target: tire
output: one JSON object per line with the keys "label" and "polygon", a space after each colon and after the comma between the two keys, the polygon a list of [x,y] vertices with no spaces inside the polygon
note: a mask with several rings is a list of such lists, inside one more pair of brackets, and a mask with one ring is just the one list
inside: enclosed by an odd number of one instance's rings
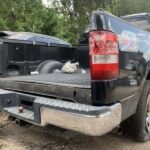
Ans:
{"label": "tire", "polygon": [[45,61],[44,61],[38,65],[38,66],[36,70],[36,71],[40,72],[43,67],[45,64],[51,62],[49,61],[54,61],[52,60],[47,60]]}
{"label": "tire", "polygon": [[51,73],[56,69],[61,69],[63,65],[61,62],[53,60],[47,60],[49,61],[45,61],[40,64],[37,68],[36,71],[40,72],[38,73],[41,74],[47,74]]}
{"label": "tire", "polygon": [[144,85],[142,93],[138,104],[136,114],[133,116],[128,120],[127,121],[125,125],[125,131],[126,131],[133,136],[134,139],[140,142],[145,142],[150,140],[150,81],[146,81],[145,85]]}

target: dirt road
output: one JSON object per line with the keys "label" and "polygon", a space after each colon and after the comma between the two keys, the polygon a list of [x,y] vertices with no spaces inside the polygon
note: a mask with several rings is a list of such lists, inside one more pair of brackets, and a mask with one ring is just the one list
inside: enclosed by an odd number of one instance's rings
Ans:
{"label": "dirt road", "polygon": [[150,150],[150,142],[142,144],[143,143],[137,143],[130,139],[112,133],[101,137],[90,137],[79,134],[69,131],[63,130],[55,127],[49,126],[51,127],[44,128],[36,126],[31,126],[19,127],[13,122],[7,120],[7,115],[0,113],[0,150],[76,150],[80,149],[81,150]]}

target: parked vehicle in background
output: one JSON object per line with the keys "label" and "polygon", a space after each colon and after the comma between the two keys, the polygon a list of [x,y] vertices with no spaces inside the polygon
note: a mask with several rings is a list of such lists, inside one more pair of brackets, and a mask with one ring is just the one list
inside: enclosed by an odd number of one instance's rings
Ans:
{"label": "parked vehicle in background", "polygon": [[137,13],[139,14],[134,14],[123,16],[121,18],[138,27],[147,31],[150,31],[150,13]]}
{"label": "parked vehicle in background", "polygon": [[[93,136],[102,136],[123,123],[126,130],[131,132],[135,139],[142,141],[146,141],[150,139],[150,33],[139,28],[105,11],[94,11],[92,14],[91,24],[83,35],[80,40],[79,46],[75,47],[65,47],[62,55],[59,54],[63,51],[54,51],[55,53],[54,57],[47,62],[41,63],[38,67],[41,73],[40,75],[30,76],[0,78],[0,109],[8,113],[12,118],[12,120],[23,120],[37,125],[46,126],[50,124],[60,127],[76,131],[85,134]],[[62,63],[64,59],[68,63]]]}
{"label": "parked vehicle in background", "polygon": [[53,59],[57,60],[58,59],[65,62],[66,57],[65,59],[64,53],[68,51],[70,54],[71,52],[70,50],[71,44],[68,43],[58,38],[53,37],[40,34],[25,32],[19,32],[1,31],[0,34],[0,76],[3,77],[8,76],[29,75],[34,71],[35,71],[40,63],[46,60]]}

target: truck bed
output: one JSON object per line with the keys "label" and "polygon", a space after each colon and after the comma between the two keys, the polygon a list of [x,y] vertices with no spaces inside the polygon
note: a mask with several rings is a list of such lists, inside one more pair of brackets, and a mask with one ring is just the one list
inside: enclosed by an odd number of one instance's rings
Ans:
{"label": "truck bed", "polygon": [[71,101],[89,104],[90,103],[91,89],[90,91],[91,87],[90,77],[89,73],[82,74],[80,73],[71,74],[59,73],[55,73],[51,74],[40,75],[28,76],[14,77],[10,77],[3,79],[1,77],[0,82],[0,88],[5,89],[7,89],[15,91],[34,94],[39,95],[43,95],[62,99],[71,100]]}

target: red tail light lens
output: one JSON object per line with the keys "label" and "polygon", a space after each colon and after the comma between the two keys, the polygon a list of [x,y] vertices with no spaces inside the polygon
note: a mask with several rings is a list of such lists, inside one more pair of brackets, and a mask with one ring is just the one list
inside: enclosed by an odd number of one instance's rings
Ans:
{"label": "red tail light lens", "polygon": [[90,45],[90,60],[91,76],[92,80],[108,80],[117,78],[119,74],[119,56],[118,43],[118,39],[117,35],[112,32],[108,31],[94,31],[90,33],[90,37],[89,41]]}

